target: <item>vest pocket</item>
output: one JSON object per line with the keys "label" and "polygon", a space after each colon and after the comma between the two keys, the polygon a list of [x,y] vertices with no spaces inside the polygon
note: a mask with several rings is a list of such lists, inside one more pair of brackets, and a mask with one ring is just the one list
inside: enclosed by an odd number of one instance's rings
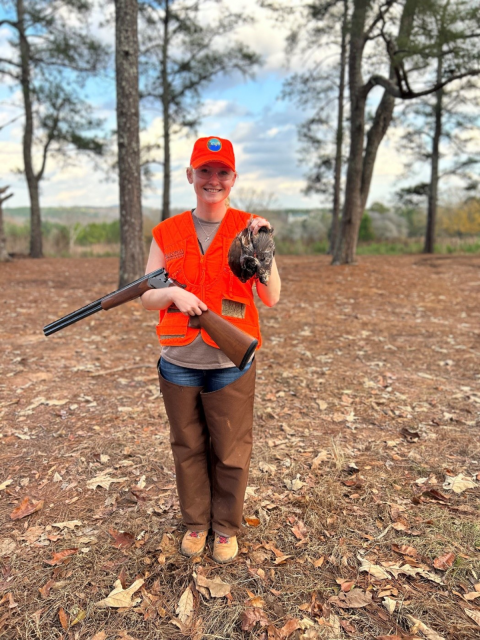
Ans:
{"label": "vest pocket", "polygon": [[222,316],[242,319],[245,318],[246,310],[246,302],[238,300],[223,298],[222,301],[222,310],[221,312]]}

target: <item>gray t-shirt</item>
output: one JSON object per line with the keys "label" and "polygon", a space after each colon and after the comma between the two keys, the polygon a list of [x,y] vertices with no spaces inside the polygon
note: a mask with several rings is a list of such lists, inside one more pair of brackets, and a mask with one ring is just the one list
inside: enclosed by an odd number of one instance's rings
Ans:
{"label": "gray t-shirt", "polygon": [[[197,369],[216,369],[229,368],[235,366],[233,362],[219,349],[206,344],[203,339],[200,332],[193,342],[185,346],[162,346],[161,357],[171,363],[179,366]],[[192,216],[196,231],[199,244],[199,248],[202,254],[206,253],[220,225],[221,221],[215,222],[210,222],[203,220],[199,220],[192,210]]]}

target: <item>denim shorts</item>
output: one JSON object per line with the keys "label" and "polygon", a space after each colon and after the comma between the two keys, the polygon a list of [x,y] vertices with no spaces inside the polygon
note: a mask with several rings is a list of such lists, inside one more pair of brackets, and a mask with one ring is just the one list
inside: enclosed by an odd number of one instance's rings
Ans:
{"label": "denim shorts", "polygon": [[195,386],[204,387],[204,391],[210,392],[219,390],[235,381],[248,371],[251,366],[253,359],[241,370],[236,367],[232,367],[220,369],[196,369],[179,366],[160,358],[158,364],[158,368],[164,379],[175,384],[183,386]]}

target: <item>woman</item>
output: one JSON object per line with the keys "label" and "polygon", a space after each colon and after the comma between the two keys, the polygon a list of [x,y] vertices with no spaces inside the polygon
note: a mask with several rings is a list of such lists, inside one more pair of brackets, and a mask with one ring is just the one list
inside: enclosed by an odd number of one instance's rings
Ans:
{"label": "woman", "polygon": [[[261,342],[258,318],[252,288],[254,283],[262,303],[270,307],[277,303],[280,293],[280,277],[274,260],[268,286],[253,278],[245,284],[234,276],[227,264],[228,250],[236,234],[246,227],[252,215],[229,207],[229,196],[237,178],[233,146],[228,140],[207,136],[196,141],[186,175],[196,194],[196,208],[164,221],[155,227],[146,273],[165,267],[172,278],[186,286],[147,291],[141,298],[145,309],[161,311],[157,331],[162,348],[158,367],[161,390],[170,424],[170,439],[175,463],[177,488],[182,515],[187,529],[181,544],[181,552],[188,557],[203,552],[210,527],[215,533],[213,559],[221,563],[231,561],[238,553],[237,534],[240,528],[251,453],[255,372],[254,358],[241,372],[204,331],[189,326],[189,316],[200,315],[209,308]],[[253,233],[270,225],[266,218],[254,217],[251,226]]]}

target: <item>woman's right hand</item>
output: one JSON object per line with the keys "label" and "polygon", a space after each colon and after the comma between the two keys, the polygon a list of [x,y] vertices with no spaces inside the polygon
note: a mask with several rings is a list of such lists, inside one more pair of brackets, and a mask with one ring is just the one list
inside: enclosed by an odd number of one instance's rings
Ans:
{"label": "woman's right hand", "polygon": [[170,296],[173,303],[178,308],[180,312],[190,316],[201,315],[203,312],[208,310],[207,305],[196,296],[194,294],[179,287],[171,287],[169,290]]}

